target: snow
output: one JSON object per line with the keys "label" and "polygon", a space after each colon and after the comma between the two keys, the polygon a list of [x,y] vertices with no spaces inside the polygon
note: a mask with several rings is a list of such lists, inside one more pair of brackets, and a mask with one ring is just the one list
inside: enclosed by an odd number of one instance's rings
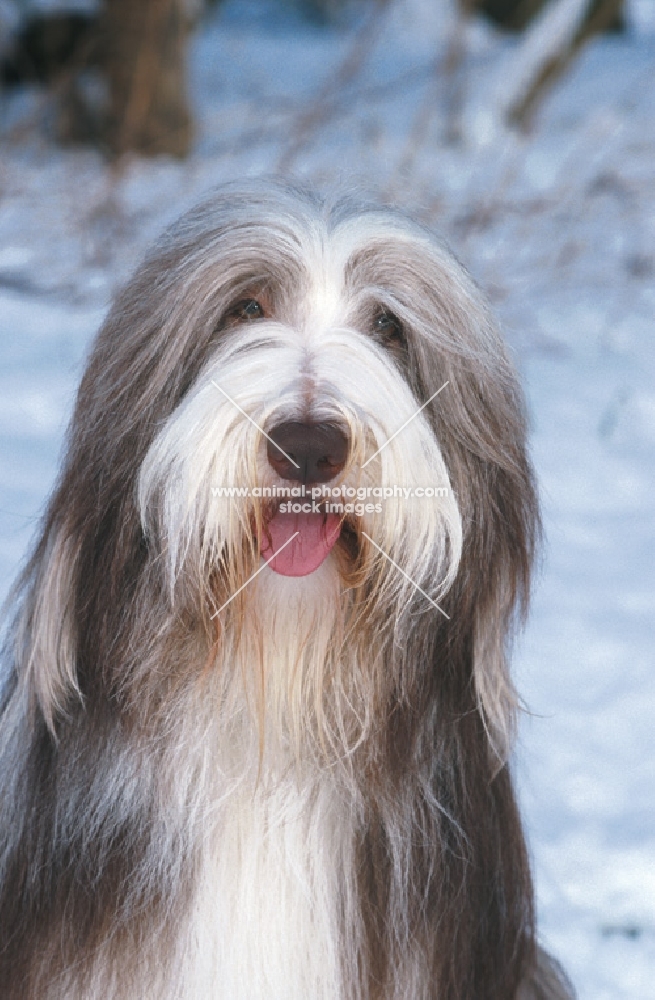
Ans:
{"label": "snow", "polygon": [[[395,0],[376,31],[360,17],[328,29],[304,24],[289,6],[228,0],[198,28],[190,62],[198,136],[188,162],[131,160],[112,172],[93,151],[55,149],[47,137],[52,111],[47,96],[30,89],[0,99],[0,591],[8,592],[56,475],[66,425],[86,352],[116,287],[125,279],[157,232],[212,185],[227,178],[275,171],[283,164],[323,186],[362,183],[407,208],[441,231],[491,297],[525,380],[533,425],[532,448],[542,488],[547,542],[528,629],[516,648],[515,666],[526,705],[516,766],[536,875],[541,936],[569,970],[582,1000],[651,1000],[655,994],[655,760],[652,732],[655,703],[652,639],[655,600],[653,490],[655,482],[655,10],[647,0],[629,5],[630,32],[594,41],[544,102],[532,133],[518,137],[499,124],[499,84],[519,62],[519,42],[476,22],[465,31],[463,63],[452,79],[446,79],[444,53],[455,27],[451,8],[428,0]],[[357,44],[356,73],[338,74]],[[449,118],[453,94],[462,113]]]}

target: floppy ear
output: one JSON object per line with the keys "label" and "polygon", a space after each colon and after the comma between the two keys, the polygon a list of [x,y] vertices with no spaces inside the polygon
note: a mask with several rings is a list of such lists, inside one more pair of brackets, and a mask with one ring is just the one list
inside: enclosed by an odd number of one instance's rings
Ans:
{"label": "floppy ear", "polygon": [[495,359],[499,370],[492,379],[487,371],[466,371],[456,384],[453,396],[466,420],[455,421],[448,446],[452,449],[451,471],[465,524],[462,557],[456,589],[457,601],[455,612],[466,634],[466,648],[471,651],[476,698],[498,766],[504,763],[510,753],[516,720],[517,698],[509,672],[508,647],[516,620],[525,614],[529,597],[531,566],[540,529],[537,497],[532,469],[526,451],[526,424],[522,397],[513,372],[502,354]]}
{"label": "floppy ear", "polygon": [[14,652],[18,685],[26,692],[32,710],[38,705],[50,730],[54,733],[55,719],[66,710],[71,698],[80,695],[77,678],[76,661],[76,636],[74,618],[76,566],[78,552],[75,545],[62,527],[52,531],[52,538],[43,538],[18,584],[18,598],[24,597],[17,617]]}
{"label": "floppy ear", "polygon": [[[419,344],[417,377],[423,385],[449,380],[449,385],[429,407],[434,430],[445,458],[462,519],[463,543],[458,575],[447,602],[449,654],[472,676],[477,702],[497,767],[506,761],[511,748],[518,700],[508,670],[508,646],[516,620],[527,610],[532,562],[541,532],[536,487],[526,445],[527,425],[523,394],[500,335],[474,283],[454,261],[450,265],[451,278],[442,278],[436,313],[447,316],[433,342],[432,358]],[[420,391],[426,398],[431,393],[421,386]]]}
{"label": "floppy ear", "polygon": [[[466,544],[465,571],[472,584],[475,604],[472,608],[473,672],[478,703],[498,765],[505,763],[511,750],[515,729],[518,700],[509,672],[508,647],[517,618],[524,618],[529,597],[530,573],[538,525],[538,511],[530,467],[523,451],[520,464],[511,469],[487,459],[478,460],[469,487],[478,494],[473,497],[471,524]],[[486,494],[488,506],[483,516],[479,508],[479,499]],[[513,442],[516,451],[523,450]]]}
{"label": "floppy ear", "polygon": [[196,314],[185,312],[184,270],[169,248],[149,260],[119,296],[97,338],[79,389],[61,479],[51,498],[39,540],[14,594],[13,657],[17,681],[33,707],[38,706],[52,732],[58,716],[88,691],[82,677],[100,676],[109,654],[125,634],[131,595],[146,558],[136,501],[136,479],[139,467],[157,427],[174,407],[200,369],[212,341],[216,312],[212,302],[204,301],[204,314],[196,303]]}

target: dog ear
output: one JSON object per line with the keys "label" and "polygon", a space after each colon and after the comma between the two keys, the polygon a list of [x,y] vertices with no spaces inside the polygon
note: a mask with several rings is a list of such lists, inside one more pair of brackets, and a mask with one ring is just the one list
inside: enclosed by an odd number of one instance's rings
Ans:
{"label": "dog ear", "polygon": [[52,537],[43,537],[16,588],[19,611],[16,618],[14,655],[17,668],[17,682],[26,694],[32,709],[39,707],[50,730],[54,733],[56,718],[65,711],[72,697],[80,696],[76,667],[76,643],[74,619],[74,599],[77,553],[73,542],[63,528],[52,531]]}
{"label": "dog ear", "polygon": [[483,464],[477,471],[485,478],[491,505],[484,521],[475,514],[469,535],[470,555],[474,562],[468,572],[474,572],[475,565],[479,566],[477,593],[473,629],[473,672],[478,706],[487,730],[490,745],[499,766],[505,763],[511,751],[515,731],[518,700],[509,671],[508,650],[516,624],[525,617],[529,595],[530,576],[536,534],[538,527],[536,501],[530,471],[524,456],[525,466],[511,471],[498,466],[490,470]]}
{"label": "dog ear", "polygon": [[461,654],[472,660],[472,674],[478,706],[498,767],[506,761],[511,749],[518,701],[508,669],[508,646],[515,625],[525,614],[529,597],[531,570],[540,527],[536,487],[526,448],[526,423],[522,395],[512,369],[498,340],[492,359],[496,372],[489,372],[490,359],[485,357],[478,371],[468,363],[453,372],[452,389],[448,396],[447,409],[440,412],[439,431],[463,521],[462,555],[451,606]]}
{"label": "dog ear", "polygon": [[186,366],[172,352],[180,341],[158,334],[166,304],[148,310],[148,283],[154,284],[157,268],[150,267],[138,272],[113,307],[97,339],[78,393],[74,416],[69,429],[67,454],[59,484],[50,500],[39,541],[14,593],[13,657],[16,667],[16,679],[33,707],[38,707],[52,733],[58,719],[85,690],[78,677],[82,659],[89,669],[102,665],[102,652],[111,648],[121,630],[118,618],[109,623],[112,606],[116,615],[124,617],[128,597],[118,585],[128,579],[141,545],[133,488],[139,464],[148,442],[143,431],[164,417],[183,390],[178,373],[199,368],[201,361],[194,356]]}
{"label": "dog ear", "polygon": [[508,646],[514,626],[527,610],[532,565],[541,530],[535,481],[527,451],[527,422],[522,391],[502,338],[475,284],[457,262],[442,252],[431,263],[436,276],[430,285],[431,309],[436,320],[431,329],[414,343],[413,374],[419,397],[428,398],[433,385],[449,382],[427,410],[446,463],[462,519],[463,534],[462,553],[457,577],[446,603],[451,619],[447,627],[449,654],[470,677],[496,766],[504,764],[511,749],[518,700],[508,670]]}

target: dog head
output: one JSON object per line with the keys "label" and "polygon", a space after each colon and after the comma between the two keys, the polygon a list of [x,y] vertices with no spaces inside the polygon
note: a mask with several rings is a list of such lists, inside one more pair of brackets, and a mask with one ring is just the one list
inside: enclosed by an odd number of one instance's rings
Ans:
{"label": "dog head", "polygon": [[292,729],[304,726],[310,713],[329,742],[352,749],[396,703],[415,706],[436,689],[435,674],[457,674],[457,690],[472,691],[495,753],[502,761],[508,751],[515,701],[505,662],[505,647],[514,611],[526,597],[537,522],[535,494],[526,452],[522,397],[499,335],[476,286],[452,255],[428,232],[397,213],[344,198],[328,204],[302,188],[274,182],[246,182],[221,189],[167,232],[116,301],[98,337],[80,388],[63,475],[47,514],[44,533],[24,579],[26,597],[18,638],[26,681],[51,727],[76,689],[88,698],[98,676],[116,696],[138,703],[146,687],[154,699],[191,672],[220,670],[225,675],[223,696],[239,687]]}

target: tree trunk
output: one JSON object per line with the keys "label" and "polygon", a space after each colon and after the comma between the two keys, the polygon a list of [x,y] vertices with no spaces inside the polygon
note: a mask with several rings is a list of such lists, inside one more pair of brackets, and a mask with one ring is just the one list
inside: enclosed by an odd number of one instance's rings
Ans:
{"label": "tree trunk", "polygon": [[192,135],[192,122],[188,103],[186,77],[186,54],[189,26],[184,7],[184,0],[106,0],[104,32],[106,68],[109,91],[109,113],[107,127],[107,138],[110,150],[116,157],[130,150],[146,155],[168,154],[182,158],[188,154]]}

